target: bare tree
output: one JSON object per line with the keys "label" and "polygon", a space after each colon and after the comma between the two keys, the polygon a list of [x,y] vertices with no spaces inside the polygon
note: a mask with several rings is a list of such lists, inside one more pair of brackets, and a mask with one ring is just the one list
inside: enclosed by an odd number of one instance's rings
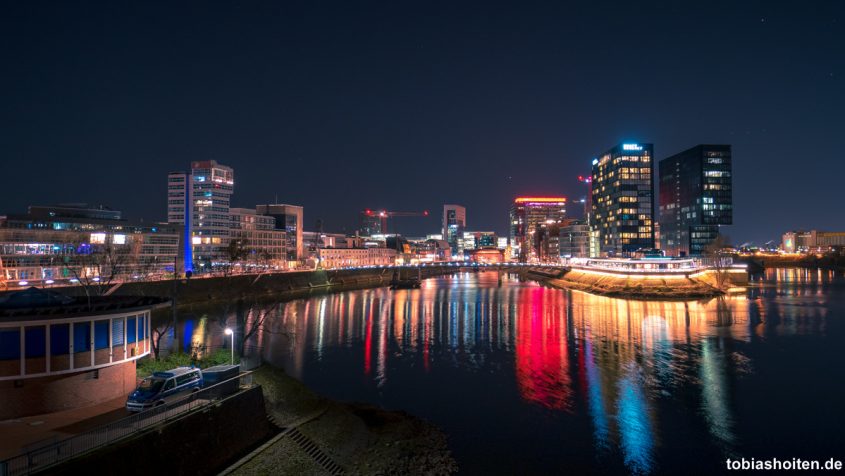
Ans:
{"label": "bare tree", "polygon": [[151,342],[152,348],[154,355],[155,360],[159,359],[160,350],[161,346],[161,340],[174,326],[172,320],[168,320],[155,327],[152,331],[152,337]]}
{"label": "bare tree", "polygon": [[[237,342],[242,356],[248,342],[253,336],[266,333],[290,336],[289,332],[275,325],[275,320],[271,318],[277,315],[281,302],[261,302],[258,298],[247,302],[243,298],[236,301],[234,311],[229,305],[224,309],[224,313],[220,322],[222,327],[228,327],[233,329],[238,338]],[[231,326],[229,322],[233,317],[234,322]]]}
{"label": "bare tree", "polygon": [[128,247],[113,243],[113,236],[108,236],[104,243],[94,243],[78,242],[77,247],[77,253],[72,257],[66,255],[63,267],[67,273],[75,279],[82,288],[90,303],[91,296],[100,296],[107,292],[110,287],[126,270],[130,255]]}
{"label": "bare tree", "polygon": [[728,272],[732,261],[725,253],[726,249],[730,248],[729,239],[726,235],[718,233],[716,237],[704,248],[702,254],[709,260],[708,264],[715,273],[716,284],[719,289],[723,290],[730,284]]}
{"label": "bare tree", "polygon": [[235,263],[241,262],[250,255],[249,241],[244,238],[236,238],[230,240],[229,244],[226,249],[227,253],[228,263],[224,268],[224,275],[227,276],[230,274]]}

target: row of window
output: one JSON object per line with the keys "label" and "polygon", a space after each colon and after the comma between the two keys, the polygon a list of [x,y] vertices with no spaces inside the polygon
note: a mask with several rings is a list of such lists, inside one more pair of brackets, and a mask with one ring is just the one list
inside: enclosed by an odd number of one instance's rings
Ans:
{"label": "row of window", "polygon": [[[93,345],[94,350],[106,349],[110,347],[124,345],[124,336],[127,344],[136,343],[140,339],[149,338],[150,331],[143,314],[126,318],[125,334],[123,318],[111,320],[107,319],[93,321],[94,338],[91,342],[91,321],[24,327],[25,358],[46,358],[46,340],[48,329],[50,334],[50,356],[67,355],[71,350],[71,340],[74,353],[91,351]],[[0,360],[18,360],[21,355],[21,335],[20,328],[0,328]]]}

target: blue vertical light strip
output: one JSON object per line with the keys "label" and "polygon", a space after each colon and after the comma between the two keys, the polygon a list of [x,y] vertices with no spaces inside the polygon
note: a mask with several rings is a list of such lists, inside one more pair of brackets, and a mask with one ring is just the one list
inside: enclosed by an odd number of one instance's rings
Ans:
{"label": "blue vertical light strip", "polygon": [[192,342],[194,330],[194,319],[188,319],[184,322],[184,326],[182,340],[182,348],[183,352],[192,353],[193,349]]}
{"label": "blue vertical light strip", "polygon": [[191,229],[192,211],[192,189],[191,174],[187,173],[185,175],[185,217],[184,221],[185,225],[184,234],[184,272],[193,272],[192,243]]}

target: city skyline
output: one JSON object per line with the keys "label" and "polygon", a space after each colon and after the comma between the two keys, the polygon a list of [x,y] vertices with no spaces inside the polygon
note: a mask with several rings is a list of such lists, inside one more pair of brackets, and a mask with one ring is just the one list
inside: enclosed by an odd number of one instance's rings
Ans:
{"label": "city skyline", "polygon": [[[12,72],[0,80],[10,102],[1,117],[5,133],[1,144],[12,175],[40,174],[37,188],[27,181],[7,181],[2,212],[23,211],[29,205],[68,202],[102,203],[124,211],[132,220],[163,221],[164,175],[193,161],[216,160],[238,170],[239,187],[231,204],[246,207],[277,201],[304,205],[306,230],[321,219],[326,230],[352,233],[362,209],[437,210],[445,203],[461,203],[472,213],[468,227],[506,233],[508,205],[522,195],[564,195],[574,202],[587,194],[577,175],[588,175],[593,153],[622,142],[653,143],[656,162],[701,143],[731,144],[735,163],[734,224],[725,230],[734,243],[777,241],[785,229],[837,229],[845,213],[827,198],[845,171],[837,138],[845,123],[839,112],[845,105],[843,58],[842,4],[821,4],[799,11],[758,1],[736,5],[725,3],[683,9],[633,5],[567,7],[549,6],[515,9],[458,5],[417,7],[393,5],[378,11],[351,6],[258,6],[210,8],[99,5],[40,8],[11,7],[2,20],[7,47],[3,55]],[[403,233],[417,236],[438,229],[438,216],[401,223]],[[638,35],[594,35],[597,24],[622,31],[636,23]],[[760,196],[784,196],[777,207],[757,208]],[[712,26],[688,35],[689,24]],[[824,173],[803,170],[805,160]],[[610,72],[624,71],[624,81]]]}

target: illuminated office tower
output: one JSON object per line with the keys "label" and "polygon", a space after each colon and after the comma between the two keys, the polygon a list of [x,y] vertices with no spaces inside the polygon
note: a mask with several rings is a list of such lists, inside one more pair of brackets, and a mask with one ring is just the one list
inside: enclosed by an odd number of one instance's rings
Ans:
{"label": "illuminated office tower", "polygon": [[466,208],[460,205],[448,204],[443,207],[443,217],[442,228],[443,238],[449,243],[453,256],[457,255],[459,251],[458,242],[462,237],[463,232],[466,227]]}
{"label": "illuminated office tower", "polygon": [[592,205],[591,226],[598,236],[598,250],[601,255],[623,255],[642,250],[654,249],[653,211],[654,179],[652,171],[653,163],[653,144],[626,143],[618,145],[593,160],[591,180]]}
{"label": "illuminated office tower", "polygon": [[542,233],[549,228],[549,225],[559,225],[563,223],[566,217],[566,197],[520,197],[515,199],[510,211],[510,240],[513,256],[518,257],[519,262],[537,261],[540,257],[540,246],[542,242],[536,238],[538,233]]}
{"label": "illuminated office tower", "polygon": [[230,219],[229,215],[230,201],[234,185],[232,168],[211,160],[191,162],[191,172],[171,172],[168,176],[168,223],[183,225],[182,248],[179,255],[183,257],[185,271],[197,271],[195,264],[208,270],[214,265],[226,261],[226,251],[229,241]]}
{"label": "illuminated office tower", "polygon": [[700,255],[718,235],[720,226],[732,224],[732,162],[730,145],[699,145],[659,161],[660,194],[659,214],[661,249],[668,255],[682,256],[687,255]]}

